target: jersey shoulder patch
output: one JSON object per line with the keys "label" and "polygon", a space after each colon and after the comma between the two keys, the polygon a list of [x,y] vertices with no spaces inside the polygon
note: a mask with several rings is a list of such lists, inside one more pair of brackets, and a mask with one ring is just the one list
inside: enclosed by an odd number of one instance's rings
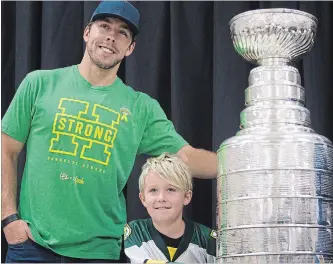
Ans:
{"label": "jersey shoulder patch", "polygon": [[210,233],[210,237],[215,238],[213,239],[217,239],[217,232],[214,230],[213,229]]}
{"label": "jersey shoulder patch", "polygon": [[124,240],[125,240],[129,237],[132,232],[132,229],[131,228],[127,223],[124,227]]}

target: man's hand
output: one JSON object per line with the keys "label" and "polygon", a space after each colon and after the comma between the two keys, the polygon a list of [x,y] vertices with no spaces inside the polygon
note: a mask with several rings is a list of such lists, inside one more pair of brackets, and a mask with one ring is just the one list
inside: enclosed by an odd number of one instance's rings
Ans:
{"label": "man's hand", "polygon": [[31,232],[29,227],[25,221],[21,220],[17,220],[10,223],[6,226],[5,226],[3,230],[8,244],[15,244],[23,242],[29,239],[29,238],[33,241]]}
{"label": "man's hand", "polygon": [[205,179],[211,179],[217,177],[217,157],[216,153],[208,151],[201,149],[196,149],[189,145],[186,145],[179,150],[177,154],[189,167],[191,170],[193,177]]}

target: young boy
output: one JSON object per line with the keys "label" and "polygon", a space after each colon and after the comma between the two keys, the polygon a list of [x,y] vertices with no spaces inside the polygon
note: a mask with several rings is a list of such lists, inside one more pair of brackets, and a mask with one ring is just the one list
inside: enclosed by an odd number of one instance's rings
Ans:
{"label": "young boy", "polygon": [[139,180],[139,196],[141,201],[146,208],[151,218],[132,221],[125,225],[124,231],[125,247],[125,253],[132,263],[165,263],[169,262],[192,263],[215,263],[216,245],[217,232],[205,226],[189,220],[185,220],[182,216],[183,211],[183,207],[190,203],[192,196],[192,184],[191,175],[188,167],[175,155],[165,153],[156,158],[150,158],[143,167]]}

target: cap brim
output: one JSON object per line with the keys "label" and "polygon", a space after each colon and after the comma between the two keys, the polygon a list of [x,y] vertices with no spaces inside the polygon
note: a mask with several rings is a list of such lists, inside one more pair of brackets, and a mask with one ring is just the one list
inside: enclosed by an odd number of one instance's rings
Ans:
{"label": "cap brim", "polygon": [[139,32],[138,28],[131,22],[125,18],[119,15],[106,13],[101,13],[99,14],[98,14],[93,17],[92,16],[91,22],[92,22],[105,17],[113,17],[118,18],[124,21],[129,27],[133,33],[135,37]]}

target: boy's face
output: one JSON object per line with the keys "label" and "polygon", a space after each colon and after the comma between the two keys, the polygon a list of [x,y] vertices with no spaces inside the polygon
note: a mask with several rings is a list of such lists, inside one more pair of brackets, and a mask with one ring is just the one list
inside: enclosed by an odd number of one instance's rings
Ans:
{"label": "boy's face", "polygon": [[182,218],[182,212],[184,206],[190,203],[192,196],[192,191],[185,192],[164,180],[157,173],[153,172],[149,172],[145,179],[144,186],[144,190],[142,194],[140,191],[139,197],[154,222],[166,223],[170,223]]}

